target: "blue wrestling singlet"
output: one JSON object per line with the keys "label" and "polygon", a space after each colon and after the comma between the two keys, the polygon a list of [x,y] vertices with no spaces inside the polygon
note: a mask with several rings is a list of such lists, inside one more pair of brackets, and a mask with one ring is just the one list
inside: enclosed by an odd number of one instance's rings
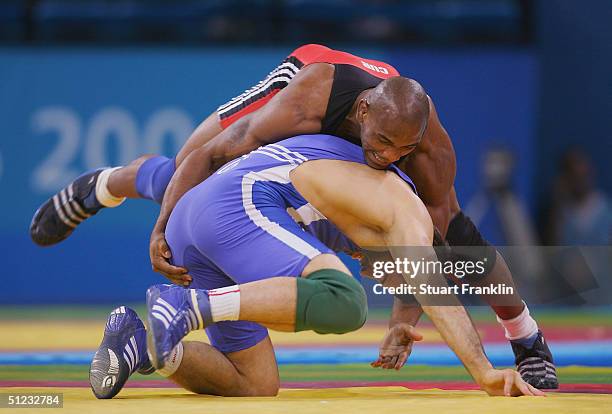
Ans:
{"label": "blue wrestling singlet", "polygon": [[[226,164],[210,177],[184,195],[173,210],[166,229],[166,239],[172,252],[173,264],[187,268],[193,279],[191,288],[212,289],[279,276],[299,276],[310,260],[320,254],[338,251],[356,251],[356,246],[299,194],[290,181],[289,174],[295,168],[308,160],[333,159],[365,164],[362,148],[334,136],[318,134],[298,136],[264,146]],[[219,322],[206,328],[211,344],[223,352],[233,352],[252,347],[267,336],[267,330],[259,324],[243,321]],[[392,169],[414,188],[411,180],[392,164]]]}

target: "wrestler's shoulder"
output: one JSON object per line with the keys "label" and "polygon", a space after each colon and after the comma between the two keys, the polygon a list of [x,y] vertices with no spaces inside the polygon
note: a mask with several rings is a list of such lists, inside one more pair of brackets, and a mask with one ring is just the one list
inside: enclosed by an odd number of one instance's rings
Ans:
{"label": "wrestler's shoulder", "polygon": [[293,102],[295,106],[306,112],[319,118],[323,116],[332,88],[334,77],[334,66],[327,63],[315,63],[305,67],[295,76],[284,95],[285,102]]}

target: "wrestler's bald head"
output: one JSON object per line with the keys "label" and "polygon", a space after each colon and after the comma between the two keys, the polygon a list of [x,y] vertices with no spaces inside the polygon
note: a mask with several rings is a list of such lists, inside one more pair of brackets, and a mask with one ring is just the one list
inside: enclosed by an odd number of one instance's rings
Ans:
{"label": "wrestler's bald head", "polygon": [[429,114],[429,103],[427,94],[422,86],[416,81],[412,79],[398,76],[387,79],[380,83],[372,92],[369,96],[369,102],[375,112],[383,112],[387,115],[393,117],[393,121],[419,126],[424,132]]}
{"label": "wrestler's bald head", "polygon": [[392,77],[381,82],[369,92],[363,103],[358,107],[358,118],[361,123],[361,139],[368,164],[375,167],[382,167],[386,164],[397,161],[398,158],[412,151],[420,141],[426,129],[429,116],[429,99],[423,87],[415,80],[403,77]]}

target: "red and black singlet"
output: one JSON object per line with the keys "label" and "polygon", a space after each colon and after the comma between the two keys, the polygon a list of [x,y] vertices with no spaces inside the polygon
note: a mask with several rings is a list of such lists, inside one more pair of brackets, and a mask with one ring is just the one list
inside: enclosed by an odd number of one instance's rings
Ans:
{"label": "red and black singlet", "polygon": [[344,52],[331,49],[321,45],[311,44],[302,46],[294,51],[263,80],[256,85],[217,109],[221,125],[224,129],[243,116],[260,108],[289,83],[302,68],[313,63],[327,63],[335,65],[334,78],[326,112],[320,132],[333,135],[350,111],[359,94],[365,90],[377,86],[382,80],[399,75],[396,69],[387,63],[363,58]]}

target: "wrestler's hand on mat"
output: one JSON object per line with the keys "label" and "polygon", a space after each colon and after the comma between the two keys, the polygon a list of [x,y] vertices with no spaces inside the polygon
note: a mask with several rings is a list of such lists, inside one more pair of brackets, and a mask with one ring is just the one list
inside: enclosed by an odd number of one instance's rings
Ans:
{"label": "wrestler's hand on mat", "polygon": [[169,262],[172,256],[171,252],[166,242],[164,233],[155,231],[151,234],[149,250],[152,267],[154,271],[163,275],[173,283],[182,286],[187,286],[191,283],[192,279],[185,268],[171,265]]}
{"label": "wrestler's hand on mat", "polygon": [[530,396],[545,396],[546,394],[540,390],[535,388],[523,380],[518,372],[512,369],[505,369],[501,370],[497,369],[489,369],[484,375],[480,383],[481,388],[491,396],[519,396],[523,395]]}
{"label": "wrestler's hand on mat", "polygon": [[421,341],[423,337],[412,325],[405,323],[398,323],[389,329],[382,341],[379,350],[379,356],[377,360],[371,363],[371,367],[381,367],[384,369],[392,369],[399,370],[406,362],[411,353],[414,341]]}

